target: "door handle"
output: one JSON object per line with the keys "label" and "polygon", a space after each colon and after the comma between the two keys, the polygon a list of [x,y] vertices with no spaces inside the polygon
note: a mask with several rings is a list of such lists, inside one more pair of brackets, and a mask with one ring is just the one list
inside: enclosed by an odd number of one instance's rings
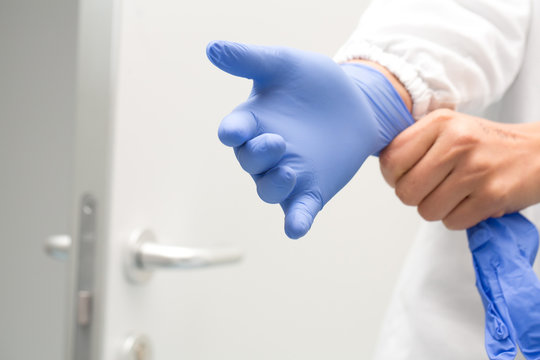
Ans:
{"label": "door handle", "polygon": [[[126,253],[125,266],[126,277],[133,283],[140,284],[146,283],[151,277],[153,272],[158,269],[190,269],[230,264],[240,262],[244,256],[240,250],[232,248],[195,248],[158,244],[153,232],[149,230],[134,231],[130,239]],[[69,257],[72,240],[69,235],[52,235],[47,238],[44,245],[45,252],[54,259],[64,261]]]}
{"label": "door handle", "polygon": [[64,261],[66,260],[69,254],[71,246],[72,241],[70,235],[52,235],[47,238],[44,244],[44,249],[47,254],[51,257],[57,260]]}
{"label": "door handle", "polygon": [[157,243],[155,234],[149,230],[139,230],[134,231],[128,243],[128,247],[126,252],[125,267],[126,276],[132,283],[139,284],[146,283],[150,278],[155,270],[160,269],[189,269],[222,265],[236,263],[242,260],[242,252],[237,249],[231,248],[200,248],[184,247],[172,245],[166,245]]}

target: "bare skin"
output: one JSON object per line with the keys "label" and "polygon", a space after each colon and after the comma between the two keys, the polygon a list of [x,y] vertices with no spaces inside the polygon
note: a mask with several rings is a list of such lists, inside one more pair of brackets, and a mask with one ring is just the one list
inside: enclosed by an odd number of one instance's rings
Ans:
{"label": "bare skin", "polygon": [[[417,207],[420,215],[428,221],[442,220],[446,227],[453,230],[462,230],[490,217],[497,217],[520,210],[540,202],[540,122],[525,124],[503,124],[441,108],[432,112],[401,133],[380,154],[380,167],[384,178],[395,190],[396,194],[404,204]],[[388,78],[410,111],[412,107],[412,99],[403,84],[386,68],[374,62],[363,60],[352,60],[374,67]]]}
{"label": "bare skin", "polygon": [[524,208],[540,202],[540,123],[518,124],[503,124],[441,108],[429,114],[397,136],[390,145],[380,153],[380,167],[385,180],[394,188],[398,197],[407,205],[417,206],[421,216],[428,221],[442,220],[446,227],[453,230],[465,229],[489,217],[498,217]]}

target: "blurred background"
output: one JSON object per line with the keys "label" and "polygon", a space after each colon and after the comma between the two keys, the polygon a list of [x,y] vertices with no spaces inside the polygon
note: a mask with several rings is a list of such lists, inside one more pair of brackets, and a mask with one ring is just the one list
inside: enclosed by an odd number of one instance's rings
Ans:
{"label": "blurred background", "polygon": [[[104,148],[106,159],[96,160],[105,170],[99,175],[105,190],[97,196],[104,221],[97,255],[95,303],[91,354],[78,354],[75,358],[120,359],[123,338],[132,332],[144,333],[151,340],[153,359],[366,359],[371,356],[391,293],[419,222],[415,209],[402,206],[379,174],[377,159],[371,157],[351,182],[325,207],[308,236],[296,242],[285,238],[281,208],[260,202],[251,179],[239,167],[231,151],[220,144],[215,133],[220,119],[248,96],[251,82],[232,77],[212,67],[204,54],[207,42],[217,39],[301,48],[332,56],[350,35],[369,0],[179,1],[66,1],[0,0],[0,279],[0,359],[69,359],[72,351],[70,304],[73,290],[74,261],[58,262],[44,254],[43,243],[51,234],[75,234],[79,188],[75,183],[84,167],[81,142]],[[224,243],[242,249],[246,259],[240,264],[223,268],[156,273],[149,285],[135,286],[126,281],[121,267],[123,242],[133,228],[150,227],[169,244],[208,246]],[[89,141],[83,130],[93,118],[106,126]],[[93,101],[101,107],[95,110],[86,104]]]}

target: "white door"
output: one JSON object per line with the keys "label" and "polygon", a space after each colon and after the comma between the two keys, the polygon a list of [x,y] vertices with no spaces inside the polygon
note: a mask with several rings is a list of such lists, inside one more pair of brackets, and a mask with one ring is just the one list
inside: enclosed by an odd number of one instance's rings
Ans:
{"label": "white door", "polygon": [[[80,0],[79,5],[77,104],[74,174],[70,234],[73,240],[69,263],[70,284],[69,331],[66,359],[235,359],[365,359],[370,357],[391,289],[415,228],[416,218],[413,210],[400,207],[378,173],[377,161],[371,158],[351,183],[325,209],[307,237],[295,242],[284,237],[281,208],[262,203],[257,197],[251,178],[242,172],[231,151],[220,144],[216,135],[219,120],[249,95],[250,82],[229,76],[212,67],[204,55],[207,42],[218,38],[253,43],[289,45],[332,55],[353,29],[367,2],[355,0],[200,1]],[[241,262],[204,268],[182,269],[157,269],[152,274],[126,271],[126,267],[163,262],[166,256],[178,255],[181,250],[148,246],[141,248],[164,253],[136,260],[129,244],[141,231],[145,239],[155,237],[157,244],[195,249],[236,249],[244,255]]]}

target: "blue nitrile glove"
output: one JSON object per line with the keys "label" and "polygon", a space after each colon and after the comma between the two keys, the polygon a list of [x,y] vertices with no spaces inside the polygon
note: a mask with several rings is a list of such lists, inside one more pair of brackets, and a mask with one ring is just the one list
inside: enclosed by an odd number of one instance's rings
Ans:
{"label": "blue nitrile glove", "polygon": [[378,153],[402,130],[414,122],[401,98],[389,81],[379,72],[371,67],[359,64],[338,65],[325,55],[289,48],[248,45],[222,41],[208,44],[207,55],[211,62],[219,68],[233,75],[253,79],[253,89],[247,101],[241,104],[222,120],[218,134],[220,139],[225,145],[233,147],[237,158],[244,170],[251,174],[255,180],[260,198],[268,203],[280,203],[285,213],[285,233],[292,238],[298,238],[306,234],[318,212],[353,176],[369,155]]}
{"label": "blue nitrile glove", "polygon": [[535,226],[520,214],[514,213],[498,218],[488,219],[467,230],[477,280],[476,284],[482,299],[486,313],[485,345],[489,358],[493,360],[515,359],[518,345],[526,359],[540,359],[540,283],[532,267],[538,248],[538,232]]}
{"label": "blue nitrile glove", "polygon": [[[288,236],[295,238],[303,236],[309,229],[315,216],[330,199],[347,183],[369,155],[378,153],[401,131],[414,122],[396,91],[383,75],[368,66],[357,64],[338,65],[323,55],[282,47],[269,47],[246,45],[228,42],[212,42],[207,49],[208,58],[219,68],[233,75],[254,79],[253,89],[249,98],[222,121],[218,135],[225,145],[232,146],[241,165],[256,180],[258,195],[266,202],[282,204],[285,214],[285,229]],[[489,219],[468,230],[470,248],[473,256],[478,288],[486,310],[486,348],[490,359],[513,359],[517,353],[516,342],[527,359],[540,359],[540,284],[531,267],[538,245],[538,236],[535,227],[519,214],[514,214],[496,219]]]}

